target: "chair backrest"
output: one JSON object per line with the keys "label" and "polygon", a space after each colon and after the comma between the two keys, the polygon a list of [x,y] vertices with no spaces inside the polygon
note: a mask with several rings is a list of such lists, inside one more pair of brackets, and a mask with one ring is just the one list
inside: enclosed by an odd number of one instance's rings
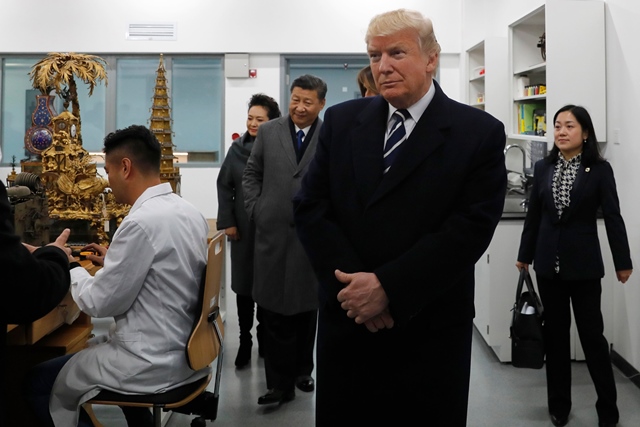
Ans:
{"label": "chair backrest", "polygon": [[[207,264],[203,282],[200,291],[199,306],[200,312],[187,344],[187,358],[190,368],[197,371],[208,366],[218,357],[221,347],[221,341],[224,329],[219,307],[222,275],[222,271],[224,263],[224,233],[220,232],[209,242]],[[221,333],[220,340],[216,332],[214,322],[216,322]]]}

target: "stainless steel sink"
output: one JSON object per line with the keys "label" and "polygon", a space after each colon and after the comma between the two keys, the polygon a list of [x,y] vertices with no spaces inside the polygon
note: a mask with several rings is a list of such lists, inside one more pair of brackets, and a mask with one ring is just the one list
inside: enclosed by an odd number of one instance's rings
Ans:
{"label": "stainless steel sink", "polygon": [[521,214],[522,215],[526,214],[527,210],[527,206],[526,199],[521,195],[513,194],[515,195],[510,195],[506,197],[504,202],[503,213]]}

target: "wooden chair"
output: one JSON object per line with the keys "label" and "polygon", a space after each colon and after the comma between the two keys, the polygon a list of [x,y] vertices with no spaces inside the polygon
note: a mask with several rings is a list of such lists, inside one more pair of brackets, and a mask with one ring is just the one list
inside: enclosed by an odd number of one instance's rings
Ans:
{"label": "wooden chair", "polygon": [[217,412],[223,353],[223,326],[219,308],[222,273],[224,262],[224,233],[221,232],[209,242],[207,265],[199,300],[200,314],[196,319],[186,347],[187,362],[194,371],[207,367],[217,358],[217,365],[215,375],[215,387],[213,393],[204,393],[212,378],[212,374],[197,381],[160,394],[142,395],[126,395],[104,390],[87,403],[93,405],[111,405],[153,408],[154,427],[161,427],[161,411],[173,410],[188,414],[194,413],[201,415],[192,421],[192,427],[206,426],[206,420],[216,420]]}

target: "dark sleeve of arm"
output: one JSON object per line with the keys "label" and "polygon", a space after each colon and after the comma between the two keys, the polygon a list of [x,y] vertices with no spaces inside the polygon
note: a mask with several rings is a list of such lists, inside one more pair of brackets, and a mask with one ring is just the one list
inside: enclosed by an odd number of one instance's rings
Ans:
{"label": "dark sleeve of arm", "polygon": [[540,176],[544,160],[540,160],[535,166],[534,171],[534,181],[530,195],[528,208],[522,232],[517,261],[528,264],[532,263],[534,258],[541,218],[542,208],[541,193],[540,195],[542,177]]}
{"label": "dark sleeve of arm", "polygon": [[0,183],[0,269],[3,273],[2,286],[3,292],[0,315],[5,323],[23,323],[32,321],[41,317],[54,308],[63,298],[68,290],[70,283],[69,265],[67,255],[58,248],[50,246],[43,247],[37,250],[32,255],[20,242],[19,237],[14,234],[13,224],[11,224],[9,206],[4,186]]}
{"label": "dark sleeve of arm", "polygon": [[218,230],[236,226],[237,224],[235,212],[235,205],[234,201],[235,197],[236,185],[241,185],[241,183],[235,183],[233,177],[232,169],[233,165],[233,158],[232,149],[230,149],[221,167],[217,181],[218,207],[218,213],[216,221],[216,226]]}
{"label": "dark sleeve of arm", "polygon": [[262,190],[263,174],[264,170],[263,149],[263,142],[262,133],[258,132],[255,142],[243,173],[242,184],[244,199],[244,205],[247,215],[250,220],[254,220],[255,209],[260,197]]}
{"label": "dark sleeve of arm", "polygon": [[364,271],[364,266],[352,245],[336,221],[332,207],[330,178],[331,174],[332,119],[332,112],[330,108],[325,114],[325,119],[320,131],[318,144],[315,155],[302,182],[301,189],[293,199],[294,211],[294,219],[298,236],[319,279],[320,284],[328,294],[335,296],[344,286],[335,279],[334,272],[336,268],[349,273]]}
{"label": "dark sleeve of arm", "polygon": [[610,246],[616,271],[632,269],[632,264],[626,228],[621,214],[614,175],[610,165],[607,161],[604,165],[604,170],[599,191],[601,199],[601,203],[609,245]]}

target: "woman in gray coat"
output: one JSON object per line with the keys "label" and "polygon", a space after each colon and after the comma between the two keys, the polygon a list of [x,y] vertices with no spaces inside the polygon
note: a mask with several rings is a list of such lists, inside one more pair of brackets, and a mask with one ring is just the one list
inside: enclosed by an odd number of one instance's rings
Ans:
{"label": "woman in gray coat", "polygon": [[[242,176],[260,125],[281,115],[277,102],[272,98],[263,94],[255,94],[250,98],[247,119],[247,131],[241,137],[234,140],[223,162],[217,181],[218,203],[217,229],[224,230],[231,243],[232,290],[236,293],[237,308],[240,333],[240,344],[235,362],[236,368],[244,368],[251,359],[253,321],[255,304],[252,298],[253,277],[254,225],[249,219],[244,208],[244,198],[242,188]],[[259,306],[257,312],[257,336],[259,347],[259,354],[262,355],[262,338],[261,311]]]}

